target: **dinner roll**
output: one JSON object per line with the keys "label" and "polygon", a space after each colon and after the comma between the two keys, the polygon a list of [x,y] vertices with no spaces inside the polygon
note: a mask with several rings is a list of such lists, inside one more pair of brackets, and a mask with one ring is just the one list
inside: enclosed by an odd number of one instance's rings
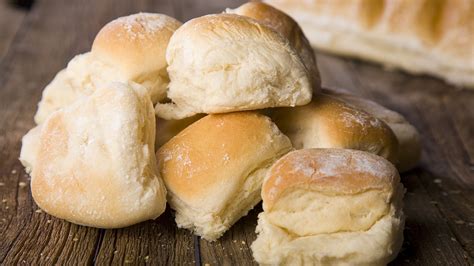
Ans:
{"label": "dinner roll", "polygon": [[253,110],[269,107],[302,105],[308,103],[311,99],[312,94],[310,78],[302,60],[286,38],[270,27],[250,18],[233,14],[219,14],[204,16],[190,20],[177,30],[171,39],[166,54],[166,58],[169,65],[168,70],[170,80],[168,96],[173,103],[157,104],[156,109],[157,115],[166,119],[178,119],[191,116],[197,113],[222,113],[243,110]]}
{"label": "dinner roll", "polygon": [[197,121],[182,131],[161,147],[157,153],[158,165],[168,190],[168,202],[175,211],[177,225],[182,228],[186,228],[210,241],[217,239],[233,224],[255,206],[260,200],[260,191],[264,176],[274,161],[289,151],[292,147],[288,138],[282,134],[269,118],[253,112],[239,112],[236,113],[209,115]]}
{"label": "dinner roll", "polygon": [[341,148],[361,150],[370,152],[382,156],[395,164],[398,157],[397,149],[398,147],[397,139],[391,129],[382,121],[358,108],[353,107],[334,97],[323,93],[316,94],[311,103],[307,105],[294,108],[280,108],[272,109],[267,111],[272,119],[283,133],[289,137],[293,145],[297,149],[310,148]]}
{"label": "dinner roll", "polygon": [[155,124],[154,110],[149,95],[142,86],[112,83],[105,87],[99,87],[88,97],[81,98],[74,103],[51,114],[41,126],[38,145],[33,163],[31,186],[33,198],[39,207],[49,214],[78,224],[102,228],[119,228],[157,217],[164,211],[166,203],[166,191],[156,167],[156,160],[154,152]]}
{"label": "dinner roll", "polygon": [[309,73],[314,90],[319,90],[321,85],[321,81],[313,50],[310,44],[299,25],[298,25],[296,21],[285,13],[269,5],[261,2],[248,2],[235,9],[227,9],[225,12],[246,16],[259,21],[273,28],[289,40],[291,45],[295,48],[302,60]]}
{"label": "dinner roll", "polygon": [[367,152],[347,149],[305,149],[291,152],[276,162],[271,168],[262,187],[263,211],[259,216],[257,230],[258,236],[252,247],[254,257],[259,264],[278,265],[385,265],[397,255],[403,241],[404,216],[402,209],[402,201],[404,190],[397,171],[393,165],[381,157]]}
{"label": "dinner roll", "polygon": [[169,40],[175,31],[182,23],[171,17],[162,14],[146,13],[139,13],[116,19],[104,26],[97,35],[93,43],[91,51],[92,54],[107,65],[115,66],[118,71],[120,76],[127,80],[133,81],[142,85],[149,89],[153,102],[166,98],[166,91],[169,80],[166,69],[167,65],[165,55]]}
{"label": "dinner roll", "polygon": [[91,52],[78,55],[69,62],[67,68],[59,72],[53,80],[45,89],[35,117],[36,124],[42,123],[53,111],[70,104],[82,96],[91,94],[97,87],[105,86],[112,81],[128,82],[132,81],[145,87],[149,92],[154,103],[166,97],[166,90],[169,80],[166,70],[165,52],[171,35],[182,24],[173,18],[161,14],[140,13],[116,19],[104,26],[95,38]]}
{"label": "dinner roll", "polygon": [[398,148],[398,159],[396,165],[399,171],[402,172],[408,171],[416,166],[420,160],[421,154],[421,146],[419,133],[416,128],[412,125],[400,114],[376,103],[367,99],[340,90],[330,89],[323,89],[324,93],[332,95],[343,101],[372,115],[385,122],[392,130],[398,140],[399,145]]}

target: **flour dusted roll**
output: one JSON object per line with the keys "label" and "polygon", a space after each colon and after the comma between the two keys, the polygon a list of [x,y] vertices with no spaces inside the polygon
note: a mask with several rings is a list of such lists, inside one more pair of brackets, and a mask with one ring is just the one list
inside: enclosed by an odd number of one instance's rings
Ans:
{"label": "flour dusted roll", "polygon": [[49,214],[78,224],[102,228],[114,228],[123,227],[147,220],[156,218],[164,211],[166,204],[166,190],[157,170],[154,151],[155,123],[154,109],[149,95],[142,86],[117,83],[111,83],[106,87],[99,87],[90,96],[82,98],[70,105],[51,114],[41,126],[38,133],[35,128],[30,137],[38,136],[39,140],[24,141],[23,146],[37,142],[37,148],[25,148],[26,160],[32,163],[31,182],[32,195],[38,206]]}
{"label": "flour dusted roll", "polygon": [[151,97],[153,102],[166,98],[166,91],[169,80],[166,69],[167,65],[165,55],[168,44],[171,37],[177,29],[181,26],[182,23],[171,17],[162,14],[146,13],[136,14],[116,19],[103,27],[97,35],[92,46],[91,53],[99,59],[109,65],[115,66],[123,77],[127,80],[133,81],[142,85],[150,90]]}
{"label": "flour dusted roll", "polygon": [[273,162],[292,149],[289,139],[281,133],[268,117],[252,112],[238,112],[226,114],[209,115],[195,122],[163,145],[157,153],[158,165],[168,190],[168,202],[175,211],[177,226],[191,230],[205,239],[211,241],[217,239],[241,217],[247,214],[260,200],[260,191],[264,176]]}
{"label": "flour dusted roll", "polygon": [[405,172],[415,167],[420,160],[421,154],[421,145],[419,133],[415,127],[411,124],[400,114],[394,111],[388,109],[370,100],[340,90],[330,89],[323,89],[323,92],[338,98],[346,103],[362,110],[385,122],[393,131],[398,141],[398,158],[396,164],[397,167],[400,172]]}
{"label": "flour dusted roll", "polygon": [[31,173],[35,163],[38,150],[41,130],[41,125],[39,125],[28,131],[26,135],[22,139],[22,143],[19,160],[25,168],[25,171],[29,174]]}
{"label": "flour dusted roll", "polygon": [[145,87],[149,92],[154,103],[166,97],[166,90],[169,80],[166,70],[167,65],[165,57],[165,53],[170,37],[182,23],[166,15],[147,13],[139,13],[128,16],[118,18],[105,25],[96,36],[91,51],[74,57],[68,64],[67,68],[59,72],[50,84],[45,88],[35,119],[38,124],[43,122],[53,111],[70,104],[84,95],[90,95],[98,86],[105,86],[112,81],[128,82],[132,81]]}
{"label": "flour dusted roll", "polygon": [[404,216],[402,209],[402,202],[404,191],[397,171],[394,166],[383,158],[367,152],[345,149],[309,149],[293,151],[280,159],[271,167],[262,187],[263,211],[259,216],[256,241],[252,245],[253,256],[262,265],[385,265],[397,255],[403,241]]}
{"label": "flour dusted roll", "polygon": [[290,45],[289,41],[271,27],[247,17],[231,14],[217,14],[204,16],[190,20],[177,30],[171,39],[166,54],[166,58],[169,65],[168,70],[170,80],[168,96],[173,103],[157,104],[156,111],[158,116],[167,119],[178,119],[191,116],[197,113],[222,113],[243,110],[253,110],[269,107],[302,105],[310,102],[312,93],[310,77],[302,60],[294,48]]}
{"label": "flour dusted roll", "polygon": [[332,1],[324,0],[267,0],[266,2],[288,13],[298,21],[313,46],[323,50],[343,55],[379,62],[385,65],[400,68],[413,73],[424,73],[438,76],[453,84],[474,88],[474,51],[473,47],[474,33],[474,0],[358,0],[354,1],[336,0]]}
{"label": "flour dusted roll", "polygon": [[293,145],[297,149],[310,148],[340,148],[361,150],[370,152],[381,156],[396,164],[398,157],[398,145],[396,137],[390,128],[382,121],[358,108],[354,107],[335,97],[324,93],[317,93],[310,104],[293,108],[279,108],[271,109],[267,111],[272,119],[282,132],[289,137]]}
{"label": "flour dusted roll", "polygon": [[260,2],[248,2],[235,9],[227,9],[225,12],[246,16],[264,23],[268,25],[276,30],[290,41],[290,44],[296,49],[309,73],[314,90],[319,91],[321,84],[321,80],[316,62],[316,59],[312,48],[309,42],[300,27],[295,20],[283,12],[267,4]]}

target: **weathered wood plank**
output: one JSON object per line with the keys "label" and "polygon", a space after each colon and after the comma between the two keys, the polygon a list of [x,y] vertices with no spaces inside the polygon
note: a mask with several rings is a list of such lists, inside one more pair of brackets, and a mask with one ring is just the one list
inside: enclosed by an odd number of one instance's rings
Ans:
{"label": "weathered wood plank", "polygon": [[134,265],[150,264],[169,265],[191,265],[195,264],[194,257],[194,243],[192,234],[188,231],[177,228],[171,213],[169,210],[155,221],[150,221],[119,230],[105,230],[96,261],[100,265],[105,264],[114,265],[126,263],[130,263]]}
{"label": "weathered wood plank", "polygon": [[15,37],[22,23],[25,16],[28,11],[14,6],[7,1],[0,1],[0,64],[4,56],[7,52]]}

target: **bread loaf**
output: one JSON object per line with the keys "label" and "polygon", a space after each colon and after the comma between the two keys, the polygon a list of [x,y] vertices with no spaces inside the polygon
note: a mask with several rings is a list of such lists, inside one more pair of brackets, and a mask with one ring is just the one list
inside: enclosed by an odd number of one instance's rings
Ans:
{"label": "bread loaf", "polygon": [[267,0],[266,2],[286,12],[295,18],[302,27],[313,46],[333,53],[365,59],[381,63],[385,65],[400,68],[413,73],[425,73],[440,77],[456,85],[474,88],[474,51],[473,47],[474,33],[474,0],[357,0],[353,1],[337,0],[332,1],[324,0]]}

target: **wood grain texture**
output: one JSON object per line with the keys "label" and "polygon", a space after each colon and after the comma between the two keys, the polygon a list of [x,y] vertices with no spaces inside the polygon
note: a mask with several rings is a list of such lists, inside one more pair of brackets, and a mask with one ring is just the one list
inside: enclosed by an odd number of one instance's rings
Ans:
{"label": "wood grain texture", "polygon": [[0,65],[2,60],[10,47],[13,41],[21,26],[25,16],[28,11],[12,4],[7,1],[0,1]]}
{"label": "wood grain texture", "polygon": [[[165,13],[184,21],[196,16],[223,11],[227,7],[235,8],[241,1],[224,0],[136,1],[75,1],[48,0],[38,1],[29,12],[22,11],[7,20],[16,22],[5,35],[3,19],[5,12],[0,3],[0,35],[9,37],[0,39],[0,98],[0,234],[0,264],[118,264],[187,265],[191,264],[230,265],[254,265],[250,248],[255,236],[255,227],[261,206],[257,207],[235,225],[219,240],[211,243],[193,236],[190,232],[176,227],[170,210],[156,220],[117,230],[103,230],[74,225],[40,212],[31,197],[28,177],[18,161],[21,137],[34,125],[32,118],[43,88],[74,55],[88,50],[97,31],[107,22],[116,17],[141,11]],[[424,76],[411,76],[400,72],[386,71],[376,65],[318,53],[320,69],[325,86],[344,88],[374,100],[405,115],[421,131],[424,151],[421,166],[401,177],[407,189],[405,208],[407,219],[404,248],[392,265],[473,265],[474,252],[474,92],[457,89],[436,79]]]}

